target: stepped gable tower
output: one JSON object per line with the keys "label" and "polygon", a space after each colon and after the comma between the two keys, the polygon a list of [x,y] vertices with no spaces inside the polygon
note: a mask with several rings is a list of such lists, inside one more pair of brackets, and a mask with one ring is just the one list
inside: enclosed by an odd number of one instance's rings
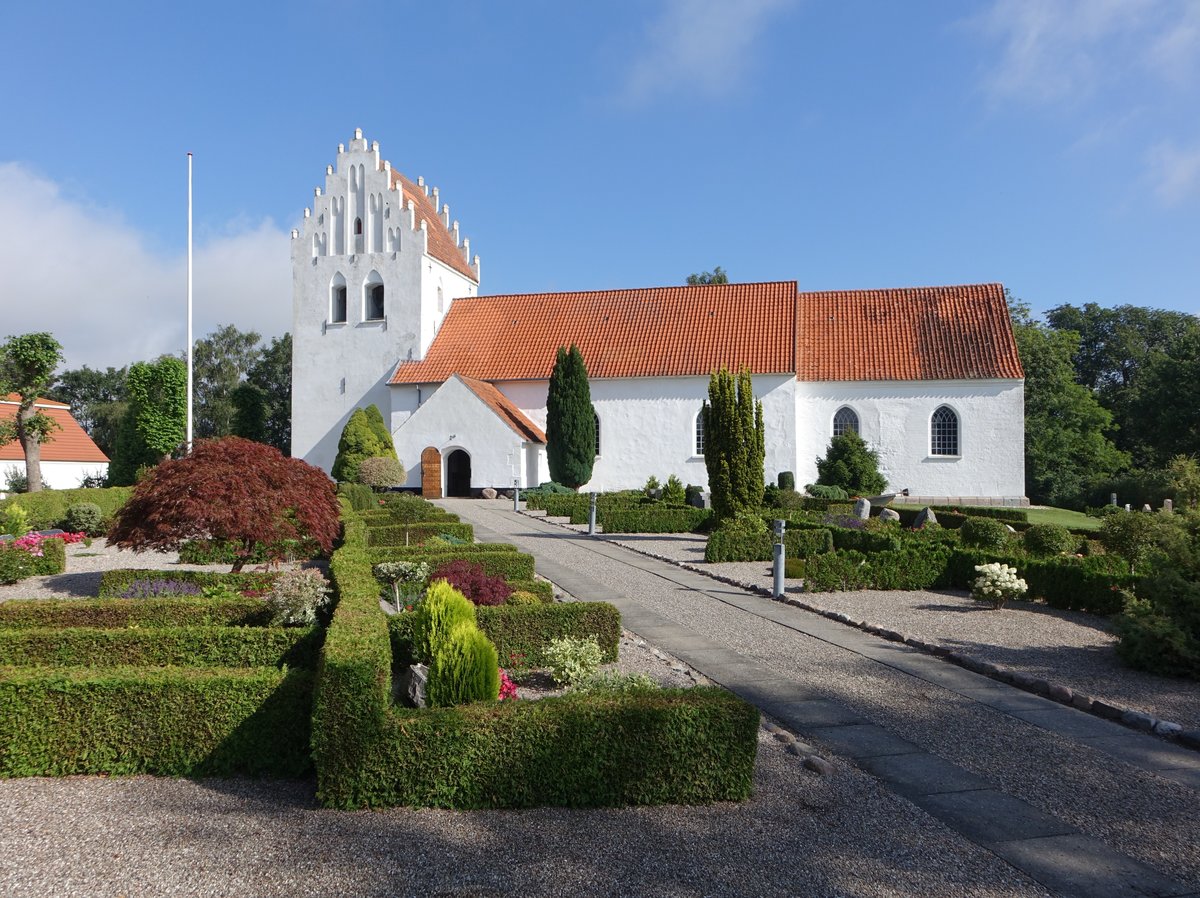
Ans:
{"label": "stepped gable tower", "polygon": [[305,208],[302,226],[292,231],[293,298],[293,391],[292,454],[328,471],[332,467],[341,431],[353,410],[374,402],[390,421],[389,379],[399,361],[422,359],[455,298],[477,295],[480,278],[479,257],[471,254],[469,240],[460,237],[459,222],[450,218],[450,207],[420,177],[414,183],[381,159],[378,141],[369,144],[359,128],[348,145],[339,145],[335,164],[327,167],[323,187],[316,187],[312,208]]}

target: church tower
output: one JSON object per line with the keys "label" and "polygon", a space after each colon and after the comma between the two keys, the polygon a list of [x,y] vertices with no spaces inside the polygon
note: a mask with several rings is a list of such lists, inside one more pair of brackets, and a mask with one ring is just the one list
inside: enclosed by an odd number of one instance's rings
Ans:
{"label": "church tower", "polygon": [[413,183],[380,158],[378,141],[369,144],[358,129],[349,145],[338,145],[336,164],[327,166],[324,187],[317,187],[312,209],[305,208],[302,228],[292,230],[293,318],[292,455],[330,471],[342,429],[354,409],[374,403],[390,422],[389,379],[399,361],[422,359],[454,298],[477,295],[479,283],[479,258],[470,254],[470,241],[459,237],[459,223],[451,219],[449,206],[419,178]]}

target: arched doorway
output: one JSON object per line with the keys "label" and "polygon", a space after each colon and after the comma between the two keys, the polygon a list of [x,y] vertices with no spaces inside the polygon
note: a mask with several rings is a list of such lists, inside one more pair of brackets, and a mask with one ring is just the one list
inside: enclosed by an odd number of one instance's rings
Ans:
{"label": "arched doorway", "polygon": [[446,494],[450,497],[469,497],[471,493],[471,460],[469,454],[463,450],[455,449],[446,457]]}
{"label": "arched doorway", "polygon": [[442,497],[441,480],[441,454],[436,447],[427,447],[421,453],[421,475],[422,497],[429,499],[437,499]]}

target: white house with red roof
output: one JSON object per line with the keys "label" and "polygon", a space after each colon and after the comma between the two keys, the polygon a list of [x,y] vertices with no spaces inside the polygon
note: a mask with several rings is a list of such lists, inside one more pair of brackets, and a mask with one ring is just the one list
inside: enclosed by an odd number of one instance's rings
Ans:
{"label": "white house with red roof", "polygon": [[835,434],[852,427],[876,450],[890,489],[929,500],[1024,505],[1023,376],[1001,284],[804,293],[795,281],[479,297],[479,264],[436,189],[400,176],[359,133],[343,147],[292,241],[294,279],[293,454],[329,470],[341,431],[354,409],[374,402],[384,414],[410,481],[429,495],[463,495],[488,487],[532,486],[549,479],[544,436],[548,382],[558,346],[579,345],[589,372],[599,449],[589,489],[639,488],[651,475],[707,486],[701,409],[713,370],[748,368],[765,413],[767,479],[790,470],[800,486],[816,479],[816,463]]}
{"label": "white house with red roof", "polygon": [[[79,487],[85,478],[107,476],[109,460],[72,416],[68,405],[52,400],[39,398],[35,404],[36,410],[50,417],[61,428],[52,432],[49,441],[41,443],[40,453],[43,482],[47,488],[70,489]],[[15,440],[0,447],[0,481],[7,481],[10,472],[26,474],[25,456],[20,443]],[[14,420],[17,414],[20,398],[17,394],[9,394],[0,400],[0,420]]]}

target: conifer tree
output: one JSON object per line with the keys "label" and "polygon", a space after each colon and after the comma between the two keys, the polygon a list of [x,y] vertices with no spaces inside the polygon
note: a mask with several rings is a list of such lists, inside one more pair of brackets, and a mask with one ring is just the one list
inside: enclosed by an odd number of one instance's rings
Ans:
{"label": "conifer tree", "polygon": [[873,496],[882,492],[887,486],[886,478],[878,471],[878,454],[869,448],[860,435],[853,429],[848,429],[840,435],[833,437],[824,458],[817,459],[818,477],[817,484],[840,487],[852,496]]}
{"label": "conifer tree", "polygon": [[714,512],[719,520],[729,519],[740,513],[756,511],[762,504],[764,488],[765,437],[762,404],[754,400],[751,374],[745,367],[735,376],[723,367],[710,377],[709,400],[703,407],[705,444],[705,459]]}
{"label": "conifer tree", "polygon": [[576,489],[591,479],[596,450],[595,412],[591,402],[588,377],[582,353],[573,343],[569,351],[564,347],[559,347],[554,368],[550,378],[547,402],[547,457],[552,481]]}
{"label": "conifer tree", "polygon": [[387,450],[373,427],[367,414],[363,409],[359,408],[353,412],[343,430],[339,441],[338,452],[331,473],[334,479],[340,482],[357,482],[358,468],[363,460],[370,457],[387,456]]}
{"label": "conifer tree", "polygon": [[233,407],[232,429],[233,435],[257,442],[267,443],[267,410],[266,397],[260,388],[248,382],[243,382],[229,394]]}
{"label": "conifer tree", "polygon": [[385,451],[380,456],[398,460],[390,430],[385,422],[381,412],[375,404],[371,404],[364,409],[366,416]]}

